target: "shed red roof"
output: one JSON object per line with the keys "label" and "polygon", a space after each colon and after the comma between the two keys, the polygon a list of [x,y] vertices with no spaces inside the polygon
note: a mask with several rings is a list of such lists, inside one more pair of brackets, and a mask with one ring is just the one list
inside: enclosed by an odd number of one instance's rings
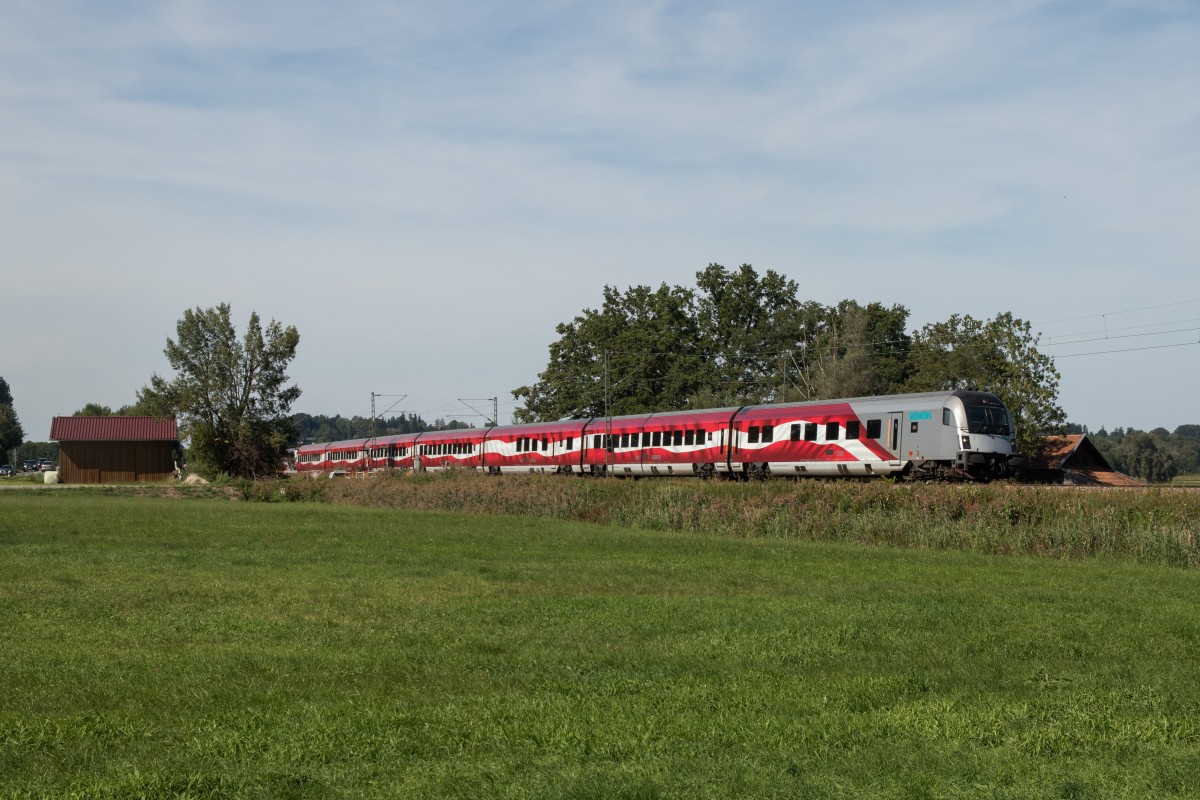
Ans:
{"label": "shed red roof", "polygon": [[174,418],[163,419],[150,416],[73,416],[69,417],[53,417],[49,439],[55,441],[173,441],[178,439],[177,423]]}
{"label": "shed red roof", "polygon": [[1038,455],[1036,466],[1049,469],[1060,469],[1063,465],[1079,446],[1084,438],[1081,434],[1049,436],[1043,437],[1042,448]]}

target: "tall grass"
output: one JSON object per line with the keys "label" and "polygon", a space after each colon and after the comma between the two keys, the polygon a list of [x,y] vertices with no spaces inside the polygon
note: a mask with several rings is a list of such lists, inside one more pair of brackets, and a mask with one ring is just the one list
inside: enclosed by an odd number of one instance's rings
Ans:
{"label": "tall grass", "polygon": [[852,542],[869,545],[1067,558],[1113,557],[1179,567],[1200,567],[1200,493],[1163,488],[1108,490],[1057,486],[908,484],[887,482],[779,481],[740,483],[678,479],[600,480],[537,475],[493,477],[466,472],[431,474],[387,473],[364,479],[298,480],[247,487],[248,498],[278,500],[315,500],[345,505],[543,517],[656,530],[668,530],[738,536]]}

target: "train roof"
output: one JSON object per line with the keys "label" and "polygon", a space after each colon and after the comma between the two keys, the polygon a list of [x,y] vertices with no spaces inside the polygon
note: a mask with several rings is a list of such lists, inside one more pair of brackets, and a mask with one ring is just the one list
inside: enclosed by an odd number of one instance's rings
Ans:
{"label": "train roof", "polygon": [[490,429],[494,435],[510,435],[514,433],[524,435],[560,432],[579,432],[591,422],[592,418],[583,418],[579,419],[571,419],[500,426]]}
{"label": "train roof", "polygon": [[965,402],[1003,405],[995,395],[989,392],[959,389],[933,392],[926,392],[839,398],[747,406],[743,411],[784,407],[813,407],[840,404],[860,405],[869,403],[884,406],[890,405],[895,406],[911,404],[915,402],[923,403],[957,397]]}
{"label": "train roof", "polygon": [[325,449],[346,450],[364,447],[369,439],[363,438],[358,439],[342,440],[327,443],[324,445]]}
{"label": "train roof", "polygon": [[483,438],[489,429],[485,428],[457,428],[454,429],[427,431],[422,432],[414,437],[418,441],[423,443],[429,440],[445,440]]}

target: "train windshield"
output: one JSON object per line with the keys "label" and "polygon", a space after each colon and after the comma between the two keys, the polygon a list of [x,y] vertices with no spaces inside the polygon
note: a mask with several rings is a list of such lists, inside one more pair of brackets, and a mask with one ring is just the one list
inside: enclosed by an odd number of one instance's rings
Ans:
{"label": "train windshield", "polygon": [[1011,431],[1008,413],[1003,407],[997,406],[965,405],[969,432],[975,434],[989,434],[1005,436],[1011,435]]}

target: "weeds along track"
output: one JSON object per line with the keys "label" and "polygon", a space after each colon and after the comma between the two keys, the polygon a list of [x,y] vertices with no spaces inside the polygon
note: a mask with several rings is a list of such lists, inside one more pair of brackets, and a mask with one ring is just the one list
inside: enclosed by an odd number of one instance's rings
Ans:
{"label": "weeds along track", "polygon": [[659,479],[585,479],[546,475],[492,477],[480,474],[451,472],[435,474],[386,473],[359,479],[315,480],[302,479],[245,485],[244,496],[248,500],[321,502],[380,508],[542,517],[628,527],[744,537],[772,537],[926,549],[952,549],[991,554],[1023,554],[1057,558],[1110,557],[1178,567],[1200,567],[1200,492],[1162,488],[1106,490],[1067,486],[906,484],[886,482],[797,481],[736,482]]}

